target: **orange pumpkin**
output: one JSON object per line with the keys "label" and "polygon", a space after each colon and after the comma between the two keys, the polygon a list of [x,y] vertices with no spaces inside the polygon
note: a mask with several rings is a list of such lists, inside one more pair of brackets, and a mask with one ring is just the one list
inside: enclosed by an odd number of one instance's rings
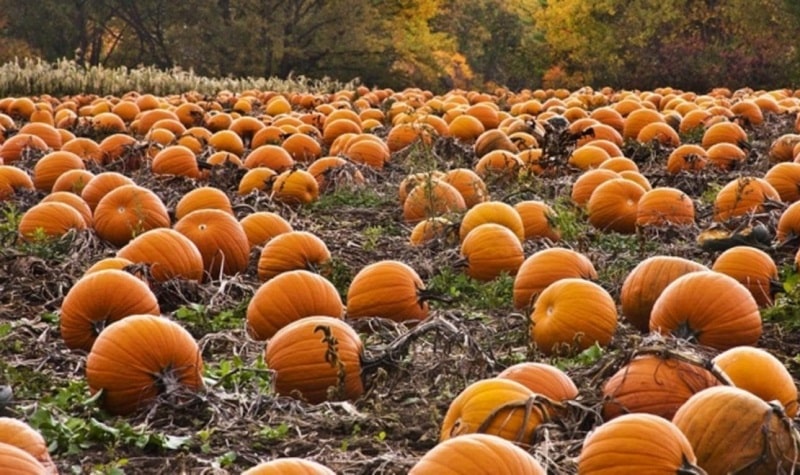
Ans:
{"label": "orange pumpkin", "polygon": [[527,200],[516,203],[514,207],[522,219],[524,230],[524,236],[525,240],[531,240],[546,239],[554,243],[559,241],[561,236],[556,219],[556,215],[553,209],[547,204],[542,201],[534,200]]}
{"label": "orange pumpkin", "polygon": [[767,403],[745,390],[728,386],[717,386],[698,392],[682,405],[673,418],[673,422],[684,434],[693,448],[697,457],[697,464],[707,472],[715,474],[740,473],[763,475],[790,472],[800,454],[794,436],[791,431],[791,422]]}
{"label": "orange pumpkin", "polygon": [[505,273],[512,276],[516,274],[524,259],[524,253],[519,236],[515,234],[505,226],[494,223],[479,224],[465,236],[461,243],[460,252],[467,264],[466,274],[479,281],[490,281]]}
{"label": "orange pumpkin", "polygon": [[499,224],[507,228],[511,231],[522,241],[525,237],[525,230],[523,221],[516,209],[508,204],[498,201],[487,201],[482,203],[477,204],[468,210],[462,219],[459,230],[460,240],[463,242],[467,235],[475,228],[480,225],[490,223]]}
{"label": "orange pumpkin", "polygon": [[35,156],[44,156],[49,150],[47,143],[38,136],[26,133],[17,133],[17,134],[5,140],[0,148],[0,159],[4,165],[11,165],[16,161],[21,159],[24,154],[35,154]]}
{"label": "orange pumpkin", "polygon": [[164,317],[149,315],[131,315],[110,325],[98,336],[86,360],[86,379],[92,393],[103,390],[101,401],[103,408],[113,414],[126,415],[148,406],[160,395],[179,394],[181,390],[200,391],[203,387],[203,362],[200,350],[192,335],[178,324]]}
{"label": "orange pumpkin", "polygon": [[272,188],[272,184],[277,174],[275,171],[270,168],[264,167],[258,167],[248,170],[240,180],[237,192],[240,196],[243,196],[251,193],[254,191],[266,191]]}
{"label": "orange pumpkin", "polygon": [[734,122],[722,121],[709,126],[704,133],[702,139],[702,146],[707,150],[712,146],[719,143],[730,143],[744,148],[749,147],[747,134],[741,126]]}
{"label": "orange pumpkin", "polygon": [[513,380],[525,386],[535,394],[539,394],[557,402],[562,402],[576,398],[579,393],[577,387],[568,375],[554,366],[548,364],[535,362],[524,362],[510,366],[498,374],[496,378],[504,378]]}
{"label": "orange pumpkin", "polygon": [[248,215],[241,219],[240,223],[247,237],[251,248],[258,246],[263,245],[273,237],[293,230],[291,224],[278,214],[266,211],[260,211]]}
{"label": "orange pumpkin", "polygon": [[781,162],[771,167],[764,176],[764,180],[768,182],[777,192],[782,202],[791,203],[800,200],[800,163],[790,162]]}
{"label": "orange pumpkin", "polygon": [[33,175],[33,182],[37,190],[48,192],[52,190],[53,186],[60,175],[70,170],[85,169],[84,161],[78,156],[70,152],[60,151],[56,151],[47,154],[38,160],[34,166]]}
{"label": "orange pumpkin", "polygon": [[622,178],[614,178],[600,184],[592,193],[587,204],[587,210],[589,222],[598,229],[630,234],[635,232],[637,218],[638,202],[646,192],[638,183]]}
{"label": "orange pumpkin", "polygon": [[647,333],[650,328],[649,324],[651,312],[656,299],[670,283],[679,277],[690,272],[709,270],[706,266],[684,258],[669,256],[651,256],[638,264],[626,277],[621,288],[620,299],[622,313],[626,320],[642,332]]}
{"label": "orange pumpkin", "polygon": [[130,274],[121,270],[108,269],[92,272],[79,279],[69,290],[62,303],[60,313],[60,331],[66,345],[69,349],[89,351],[98,336],[106,326],[116,321],[134,314],[160,315],[160,309],[156,297],[145,282]]}
{"label": "orange pumpkin", "polygon": [[28,190],[33,190],[34,188],[33,182],[28,174],[23,170],[14,166],[0,164],[0,201],[7,199],[17,192],[19,190],[27,189]]}
{"label": "orange pumpkin", "polygon": [[669,334],[720,350],[724,350],[738,345],[754,345],[762,334],[762,322],[757,303],[748,289],[731,277],[721,273],[710,271],[699,271],[686,274],[676,279],[666,286],[653,305],[649,325],[650,331]]}
{"label": "orange pumpkin", "polygon": [[568,159],[568,164],[580,170],[584,171],[590,169],[597,168],[604,162],[610,158],[609,153],[603,148],[593,145],[590,143],[575,149]]}
{"label": "orange pumpkin", "polygon": [[202,176],[196,156],[192,150],[182,145],[170,145],[157,153],[153,159],[151,164],[152,172],[158,175],[173,175],[182,176],[194,179],[198,179]]}
{"label": "orange pumpkin", "polygon": [[594,283],[587,280],[576,278],[565,278],[556,281],[544,289],[534,303],[530,318],[531,324],[530,331],[531,339],[538,349],[546,355],[585,349],[595,344],[606,345],[610,342],[617,328],[617,315],[616,304],[606,290]]}
{"label": "orange pumpkin", "polygon": [[358,334],[346,323],[340,319],[323,316],[311,316],[293,322],[280,329],[268,342],[265,355],[265,363],[273,372],[273,387],[277,394],[302,399],[312,404],[317,404],[325,401],[354,400],[363,394],[364,388],[361,378],[361,362],[363,346]]}
{"label": "orange pumpkin", "polygon": [[74,208],[64,203],[53,201],[36,204],[26,211],[19,220],[18,231],[23,240],[31,241],[40,237],[51,238],[64,236],[71,230],[81,230],[87,227],[84,217]]}
{"label": "orange pumpkin", "polygon": [[729,182],[718,192],[714,202],[714,221],[725,222],[732,218],[755,212],[760,212],[764,210],[764,205],[768,200],[781,201],[778,193],[766,180],[756,177],[744,176]]}
{"label": "orange pumpkin", "polygon": [[316,462],[306,459],[289,457],[285,458],[279,458],[268,462],[264,462],[244,471],[241,475],[335,475],[334,471]]}
{"label": "orange pumpkin", "polygon": [[673,147],[677,147],[681,144],[681,140],[676,130],[666,122],[653,122],[643,126],[636,137],[636,141],[642,144],[648,144],[657,143],[663,146]]}
{"label": "orange pumpkin", "polygon": [[287,170],[278,175],[273,182],[272,187],[272,195],[276,200],[291,204],[310,204],[318,198],[319,194],[319,186],[315,177],[305,170],[297,169],[293,170]]}
{"label": "orange pumpkin", "polygon": [[545,475],[546,471],[541,466],[529,453],[503,438],[491,434],[472,433],[449,439],[437,445],[426,453],[409,471],[409,475],[490,475],[501,473],[508,475]]}
{"label": "orange pumpkin", "polygon": [[[80,196],[84,187],[96,176],[90,171],[83,169],[73,169],[66,171],[59,176],[54,183],[52,188],[52,192],[69,192]],[[0,181],[3,180],[1,172],[0,174]]]}
{"label": "orange pumpkin", "polygon": [[233,212],[230,200],[225,192],[217,188],[209,186],[204,186],[192,190],[181,197],[175,207],[175,217],[178,221],[193,211],[204,209],[214,209],[221,210],[233,216]]}
{"label": "orange pumpkin", "polygon": [[588,203],[589,199],[596,188],[601,184],[612,179],[620,178],[619,174],[611,170],[603,169],[591,169],[581,174],[573,184],[571,192],[571,200],[578,206],[583,207]]}
{"label": "orange pumpkin", "polygon": [[351,162],[339,156],[326,156],[318,159],[309,165],[307,171],[316,179],[320,193],[332,190],[342,186],[359,186],[365,184],[365,178],[359,169]]}
{"label": "orange pumpkin", "polygon": [[104,195],[95,208],[94,216],[95,222],[94,227],[98,237],[110,242],[116,246],[122,246],[138,235],[151,229],[169,227],[171,223],[167,209],[159,197],[149,189],[130,184],[114,188]]}
{"label": "orange pumpkin", "polygon": [[642,195],[637,204],[636,225],[640,227],[662,227],[670,225],[677,226],[689,226],[695,223],[695,214],[694,203],[685,193],[678,189],[669,187],[657,187],[646,192]]}
{"label": "orange pumpkin", "polygon": [[775,262],[765,251],[749,246],[737,246],[725,250],[713,263],[712,270],[731,276],[747,288],[754,298],[757,304],[761,307],[771,305],[773,300],[772,296],[774,287],[778,281],[778,272]]}
{"label": "orange pumpkin", "polygon": [[800,236],[800,206],[799,202],[794,202],[785,209],[781,215],[778,222],[776,236],[777,241],[783,242],[797,236]]}
{"label": "orange pumpkin", "polygon": [[704,169],[709,159],[706,150],[698,145],[694,144],[683,144],[673,150],[668,157],[666,166],[668,173],[675,175],[683,171],[692,172],[696,172]]}
{"label": "orange pumpkin", "polygon": [[719,384],[717,378],[709,371],[702,367],[665,355],[645,355],[634,358],[620,369],[605,382],[602,389],[603,397],[602,417],[607,421],[627,413],[647,413],[671,420],[678,408],[694,394],[702,390]]}
{"label": "orange pumpkin", "polygon": [[155,228],[139,235],[129,242],[116,253],[117,257],[125,258],[134,263],[149,264],[150,273],[155,280],[162,282],[175,278],[179,278],[201,282],[203,278],[203,260],[202,256],[194,243],[182,234],[170,228]]}
{"label": "orange pumpkin", "polygon": [[400,322],[424,320],[428,316],[429,308],[423,293],[425,287],[423,281],[414,269],[402,262],[394,260],[382,260],[368,265],[359,270],[354,277],[347,290],[347,314],[349,318],[378,317]]}
{"label": "orange pumpkin", "polygon": [[446,215],[450,213],[456,213],[466,210],[466,204],[464,199],[457,189],[443,180],[433,178],[417,185],[410,191],[403,204],[403,217],[407,224],[414,224],[428,218]]}
{"label": "orange pumpkin", "polygon": [[46,475],[53,472],[53,470],[49,470],[44,466],[32,455],[26,451],[14,445],[6,443],[0,442],[0,473],[19,474]]}
{"label": "orange pumpkin", "polygon": [[200,209],[191,212],[184,216],[175,223],[174,229],[188,238],[194,243],[201,255],[205,272],[214,280],[219,278],[244,272],[249,262],[250,247],[248,239],[241,225],[230,213],[217,209]]}
{"label": "orange pumpkin", "polygon": [[513,288],[513,300],[515,309],[525,309],[529,307],[543,290],[552,283],[564,278],[580,278],[590,280],[597,279],[598,275],[591,261],[584,255],[570,249],[562,248],[551,248],[538,251],[527,258],[521,265],[515,277]]}
{"label": "orange pumpkin", "polygon": [[584,440],[578,460],[578,474],[594,475],[638,472],[642,473],[663,474],[679,473],[684,474],[696,474],[705,473],[698,465],[698,461],[690,442],[677,426],[664,418],[647,414],[627,414],[604,424],[593,430]]}
{"label": "orange pumpkin", "polygon": [[80,213],[84,220],[87,228],[93,227],[93,219],[92,212],[87,203],[79,196],[73,193],[63,191],[59,192],[53,192],[45,196],[39,203],[54,202],[60,202],[68,205]]}
{"label": "orange pumpkin", "polygon": [[[22,473],[45,473],[58,474],[57,469],[49,454],[47,443],[41,434],[24,422],[10,417],[0,417],[0,444],[5,444],[10,445],[22,450],[30,455],[43,466],[44,470],[40,472],[19,472]],[[4,471],[12,469],[0,463],[0,470]],[[0,448],[0,459],[4,459],[8,454],[3,455]]]}
{"label": "orange pumpkin", "polygon": [[520,383],[506,378],[490,378],[477,381],[465,388],[451,403],[443,420],[439,438],[440,442],[466,434],[481,433],[495,435],[524,446],[531,445],[535,429],[547,419],[547,414],[542,408],[533,403],[535,394]]}
{"label": "orange pumpkin", "polygon": [[312,316],[327,316],[335,318],[344,318],[344,306],[337,290],[328,280],[321,276],[305,270],[294,270],[284,272],[264,283],[257,289],[247,308],[247,329],[250,336],[257,340],[267,340],[283,327],[302,318]]}
{"label": "orange pumpkin", "polygon": [[294,167],[294,160],[287,150],[277,145],[271,144],[265,144],[257,147],[244,156],[244,163],[245,168],[252,169],[261,167],[265,167],[273,170],[279,173]]}
{"label": "orange pumpkin", "polygon": [[267,281],[282,272],[299,269],[312,270],[318,270],[323,266],[327,265],[331,259],[331,255],[326,245],[320,238],[313,234],[305,231],[289,231],[278,235],[269,240],[261,251],[257,267],[258,277],[261,282]]}
{"label": "orange pumpkin", "polygon": [[93,211],[99,202],[107,193],[116,188],[125,185],[135,185],[135,182],[130,178],[118,172],[103,172],[96,175],[90,182],[86,184],[81,192],[81,196]]}

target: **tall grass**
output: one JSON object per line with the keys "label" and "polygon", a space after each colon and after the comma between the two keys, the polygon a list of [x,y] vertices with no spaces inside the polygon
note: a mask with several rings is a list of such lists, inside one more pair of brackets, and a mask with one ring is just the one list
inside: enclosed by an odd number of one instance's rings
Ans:
{"label": "tall grass", "polygon": [[0,97],[44,94],[65,95],[88,93],[103,95],[120,95],[132,91],[162,95],[177,94],[192,91],[213,95],[225,90],[236,92],[251,89],[280,92],[303,91],[323,93],[355,88],[356,80],[344,83],[325,78],[315,79],[299,76],[282,79],[273,77],[267,78],[248,77],[244,78],[209,78],[178,68],[163,70],[153,67],[128,68],[124,67],[83,66],[72,60],[62,59],[52,63],[38,59],[19,59],[0,65]]}

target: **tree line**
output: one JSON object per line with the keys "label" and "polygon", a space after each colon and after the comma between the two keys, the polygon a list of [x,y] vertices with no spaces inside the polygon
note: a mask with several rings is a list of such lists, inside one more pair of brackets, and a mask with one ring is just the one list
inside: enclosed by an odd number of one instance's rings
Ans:
{"label": "tree line", "polygon": [[83,65],[180,67],[204,76],[225,77],[327,77],[345,82],[358,77],[363,84],[397,88],[413,86],[434,90],[504,86],[512,89],[550,87],[610,86],[620,88],[651,88],[666,86],[705,91],[717,86],[766,88],[789,87],[800,82],[800,43],[794,30],[800,22],[800,1],[783,0],[555,0],[227,0],[174,2],[167,0],[42,0],[31,2],[0,0],[0,62],[31,56],[51,61],[68,57]]}

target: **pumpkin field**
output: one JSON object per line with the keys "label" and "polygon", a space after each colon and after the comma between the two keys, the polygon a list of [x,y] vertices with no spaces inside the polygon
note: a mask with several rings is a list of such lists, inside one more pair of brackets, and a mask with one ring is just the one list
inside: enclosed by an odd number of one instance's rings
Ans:
{"label": "pumpkin field", "polygon": [[797,272],[800,228],[800,90],[717,89],[693,92],[665,87],[647,91],[601,88],[430,92],[419,88],[396,90],[354,86],[328,90],[225,89],[216,92],[20,95],[0,100],[0,473],[197,474],[279,473],[404,474],[791,473],[800,457],[796,379],[800,376],[800,291]]}

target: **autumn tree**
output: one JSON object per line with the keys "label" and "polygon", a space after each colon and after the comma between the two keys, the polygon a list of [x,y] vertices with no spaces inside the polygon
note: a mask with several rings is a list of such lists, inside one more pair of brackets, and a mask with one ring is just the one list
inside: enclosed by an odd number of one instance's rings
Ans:
{"label": "autumn tree", "polygon": [[696,90],[707,90],[715,86],[726,85],[730,87],[765,87],[770,84],[788,83],[797,64],[797,53],[792,26],[798,18],[789,11],[786,0],[764,0],[758,3],[747,0],[601,0],[590,2],[575,0],[551,0],[536,14],[536,20],[553,52],[554,66],[562,68],[570,75],[580,74],[587,82],[597,85],[609,84],[621,87],[646,88],[669,85]]}

